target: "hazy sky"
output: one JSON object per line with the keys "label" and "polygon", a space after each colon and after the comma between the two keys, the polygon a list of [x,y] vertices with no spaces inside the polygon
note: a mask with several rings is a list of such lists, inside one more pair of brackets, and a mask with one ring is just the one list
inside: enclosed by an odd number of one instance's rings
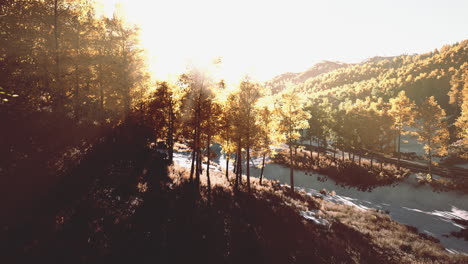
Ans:
{"label": "hazy sky", "polygon": [[279,1],[231,0],[172,0],[162,1],[140,0],[100,0],[104,5],[106,12],[111,15],[115,3],[121,3],[121,7],[129,20],[140,25],[142,29],[142,43],[148,51],[152,69],[159,78],[166,78],[169,73],[180,73],[188,60],[202,61],[218,56],[224,57],[224,69],[228,79],[234,79],[248,72],[259,80],[265,80],[281,73],[302,71],[322,60],[333,60],[347,62],[358,62],[373,56],[387,56],[427,52],[446,44],[451,44],[468,38],[468,0],[394,0],[390,1],[368,0]]}

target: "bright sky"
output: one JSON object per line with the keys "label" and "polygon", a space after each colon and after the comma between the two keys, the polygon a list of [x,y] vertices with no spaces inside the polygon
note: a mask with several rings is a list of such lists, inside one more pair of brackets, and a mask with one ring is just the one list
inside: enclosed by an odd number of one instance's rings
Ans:
{"label": "bright sky", "polygon": [[230,82],[248,73],[257,80],[266,80],[285,72],[300,72],[322,60],[330,60],[348,62],[358,62],[373,56],[388,56],[427,52],[446,44],[451,44],[468,38],[468,0],[358,0],[286,1],[223,0],[97,0],[104,3],[104,9],[110,16],[114,9],[115,4],[119,3],[129,21],[140,25],[142,29],[142,44],[148,51],[150,66],[157,78],[167,78],[171,74],[178,74],[184,70],[187,61],[207,61],[217,56],[223,57],[223,71]]}

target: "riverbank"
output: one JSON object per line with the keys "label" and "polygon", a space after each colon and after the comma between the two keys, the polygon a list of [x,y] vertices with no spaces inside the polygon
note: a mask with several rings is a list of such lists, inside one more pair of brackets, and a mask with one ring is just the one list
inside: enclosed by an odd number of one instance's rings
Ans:
{"label": "riverbank", "polygon": [[[421,171],[426,172],[427,169],[422,167],[419,163],[403,160],[400,163],[400,169],[394,164],[397,160],[388,160],[382,159],[371,162],[365,158],[348,158],[344,156],[340,157],[322,153],[318,156],[317,152],[312,152],[308,150],[302,150],[294,155],[295,159],[293,163],[293,169],[322,174],[332,179],[339,185],[354,187],[362,191],[369,191],[379,186],[392,185],[402,181],[412,173],[418,172],[418,182],[432,187],[435,192],[444,192],[453,191],[468,194],[468,170],[463,168],[451,167],[441,167],[434,170],[444,176],[435,176],[431,179],[428,175],[420,172]],[[281,149],[271,160],[275,163],[289,167],[291,163],[289,160],[289,152],[285,149]]]}
{"label": "riverbank", "polygon": [[403,168],[398,169],[394,164],[371,162],[366,159],[360,159],[355,162],[346,158],[332,157],[328,155],[317,155],[317,153],[306,151],[301,151],[294,156],[294,162],[290,162],[288,153],[284,149],[273,157],[273,162],[288,167],[292,164],[294,169],[310,172],[315,172],[329,177],[342,186],[348,186],[355,187],[362,191],[369,191],[376,187],[380,186],[391,185],[408,177],[410,170]]}
{"label": "riverbank", "polygon": [[[250,212],[252,219],[257,219],[265,209],[259,208],[252,208],[252,204],[263,204],[277,212],[264,221],[292,221],[296,223],[275,227],[273,233],[268,235],[270,239],[284,236],[283,232],[293,232],[299,226],[306,235],[306,241],[302,241],[301,245],[296,245],[297,249],[307,245],[319,246],[323,258],[332,252],[344,258],[339,261],[327,261],[331,263],[343,261],[346,263],[355,262],[345,258],[352,257],[359,263],[412,263],[416,262],[431,263],[457,263],[468,261],[468,257],[461,255],[448,253],[440,244],[438,240],[428,235],[419,233],[416,228],[395,222],[387,215],[381,211],[373,210],[363,210],[355,207],[326,201],[323,197],[330,194],[313,196],[303,191],[292,193],[288,186],[280,185],[277,181],[265,180],[260,186],[257,178],[251,178],[251,194],[246,191],[245,186],[241,187],[240,192],[234,193],[231,184],[226,179],[223,172],[215,171],[210,172],[213,189],[212,195],[208,194],[206,188],[202,187],[201,195],[205,201],[211,200],[215,204],[221,193],[225,200],[226,194],[236,204],[238,197],[253,199],[248,203],[243,203],[239,209]],[[177,166],[171,168],[169,174],[176,185],[187,184],[188,174],[186,170]],[[264,234],[260,234],[255,228],[261,228],[252,223],[248,223],[254,226],[252,231],[259,235],[262,242]],[[206,182],[202,176],[202,183],[204,187]],[[281,243],[275,241],[271,241],[268,243]],[[228,211],[222,214],[230,215]],[[273,219],[278,217],[287,219]],[[285,210],[289,213],[280,213]],[[342,247],[339,251],[336,246]],[[306,251],[313,250],[307,247]],[[215,205],[217,210],[221,209]],[[268,223],[264,222],[260,226]],[[243,180],[245,184],[245,175]]]}

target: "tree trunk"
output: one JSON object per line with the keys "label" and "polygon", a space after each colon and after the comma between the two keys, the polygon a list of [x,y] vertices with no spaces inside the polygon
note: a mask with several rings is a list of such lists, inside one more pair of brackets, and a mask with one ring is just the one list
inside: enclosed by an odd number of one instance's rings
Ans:
{"label": "tree trunk", "polygon": [[312,140],[312,136],[309,140],[310,147],[311,159],[313,162],[313,149]]}
{"label": "tree trunk", "polygon": [[207,144],[206,149],[207,147],[207,159],[206,174],[207,178],[208,192],[210,195],[211,191],[211,184],[209,172],[210,158],[210,145],[211,135],[208,134]]}
{"label": "tree trunk", "polygon": [[198,187],[200,183],[201,163],[201,124],[200,126],[201,120],[201,116],[200,118],[201,112],[201,88],[198,95],[198,96],[196,112],[196,116],[195,143],[195,148],[197,151],[196,169],[195,178],[196,183],[197,187]]}
{"label": "tree trunk", "polygon": [[235,153],[233,166],[233,173],[237,173],[237,163],[238,157],[237,153]]}
{"label": "tree trunk", "polygon": [[294,163],[297,168],[298,166],[297,153],[297,149],[298,145],[296,140],[294,148]]}
{"label": "tree trunk", "polygon": [[431,147],[431,143],[430,139],[428,143],[429,147],[429,151],[428,156],[429,154],[429,174],[431,178],[431,180],[433,180],[432,173],[432,154]]}
{"label": "tree trunk", "polygon": [[193,130],[193,134],[192,157],[191,167],[190,174],[190,182],[194,183],[193,182],[193,178],[195,167],[195,162],[197,157],[196,156],[196,142],[197,134],[196,127],[194,131]]}
{"label": "tree trunk", "polygon": [[399,129],[398,132],[398,136],[397,149],[398,147],[397,152],[397,168],[399,171],[400,167],[400,159],[401,155],[400,150],[401,132],[401,129]]}
{"label": "tree trunk", "polygon": [[171,98],[171,101],[169,105],[169,131],[168,135],[169,151],[169,159],[171,165],[173,162],[174,144],[174,124],[175,120],[174,116],[173,103]]}
{"label": "tree trunk", "polygon": [[197,148],[196,152],[195,169],[195,183],[198,187],[199,183],[199,176],[200,172],[199,167],[200,153]]}
{"label": "tree trunk", "polygon": [[202,157],[201,148],[198,148],[197,170],[196,177],[196,183],[198,187],[200,184],[200,177],[202,173]]}
{"label": "tree trunk", "polygon": [[[361,155],[358,155],[359,166],[361,166]],[[361,154],[362,154],[362,153],[361,152]]]}
{"label": "tree trunk", "polygon": [[193,182],[194,169],[196,154],[195,148],[194,150],[193,148],[192,153],[191,169],[190,172],[190,182]]}
{"label": "tree trunk", "polygon": [[247,143],[247,147],[246,152],[247,150],[246,156],[247,154],[246,159],[246,166],[247,182],[247,188],[250,193],[250,168],[249,164],[250,160],[250,148],[249,143]]}
{"label": "tree trunk", "polygon": [[260,175],[260,179],[259,181],[261,186],[262,184],[263,173],[264,169],[265,161],[266,152],[263,153],[262,163]]}
{"label": "tree trunk", "polygon": [[234,189],[237,190],[238,188],[239,183],[238,174],[238,155],[236,154],[234,169],[235,175],[235,180]]}
{"label": "tree trunk", "polygon": [[226,162],[225,175],[228,182],[229,184],[229,174],[228,176],[229,172],[228,168],[229,164],[229,159],[230,157],[228,153],[226,153]]}
{"label": "tree trunk", "polygon": [[239,178],[239,184],[242,185],[242,176],[243,172],[242,157],[242,151],[240,151],[239,160],[239,164],[238,162],[239,168],[238,167]]}
{"label": "tree trunk", "polygon": [[344,150],[342,150],[342,162],[344,162],[345,157]]}
{"label": "tree trunk", "polygon": [[239,184],[239,172],[240,170],[239,165],[241,164],[240,155],[241,150],[240,149],[240,143],[238,143],[238,145],[236,157],[236,169],[235,188],[237,191]]}
{"label": "tree trunk", "polygon": [[317,139],[317,162],[320,167],[320,141],[321,140]]}
{"label": "tree trunk", "polygon": [[290,140],[289,144],[290,154],[290,179],[291,191],[294,192],[294,181],[293,164],[293,154],[292,147],[292,143]]}

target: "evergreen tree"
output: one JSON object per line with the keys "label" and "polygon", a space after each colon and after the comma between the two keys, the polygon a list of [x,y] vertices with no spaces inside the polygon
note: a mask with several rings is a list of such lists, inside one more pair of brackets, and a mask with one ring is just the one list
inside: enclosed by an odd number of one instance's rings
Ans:
{"label": "evergreen tree", "polygon": [[418,140],[424,144],[424,149],[427,155],[428,161],[429,174],[432,179],[432,166],[433,164],[432,159],[433,155],[447,155],[447,145],[449,137],[449,133],[447,128],[445,111],[438,105],[433,96],[430,96],[418,109],[416,123]]}
{"label": "evergreen tree", "polygon": [[401,91],[396,98],[392,98],[389,102],[390,104],[390,108],[388,112],[393,118],[394,120],[393,128],[396,130],[397,136],[397,166],[399,170],[400,164],[400,159],[401,155],[400,151],[401,137],[402,134],[408,134],[408,131],[404,130],[406,126],[410,126],[414,124],[414,104],[405,96],[405,91]]}
{"label": "evergreen tree", "polygon": [[291,191],[294,191],[294,163],[295,157],[293,157],[293,145],[294,141],[300,138],[299,130],[308,128],[308,119],[310,118],[310,114],[303,110],[305,102],[305,96],[297,91],[291,86],[278,95],[277,100],[275,103],[275,110],[279,120],[279,130],[284,136],[285,140],[289,147],[290,173],[290,177]]}

